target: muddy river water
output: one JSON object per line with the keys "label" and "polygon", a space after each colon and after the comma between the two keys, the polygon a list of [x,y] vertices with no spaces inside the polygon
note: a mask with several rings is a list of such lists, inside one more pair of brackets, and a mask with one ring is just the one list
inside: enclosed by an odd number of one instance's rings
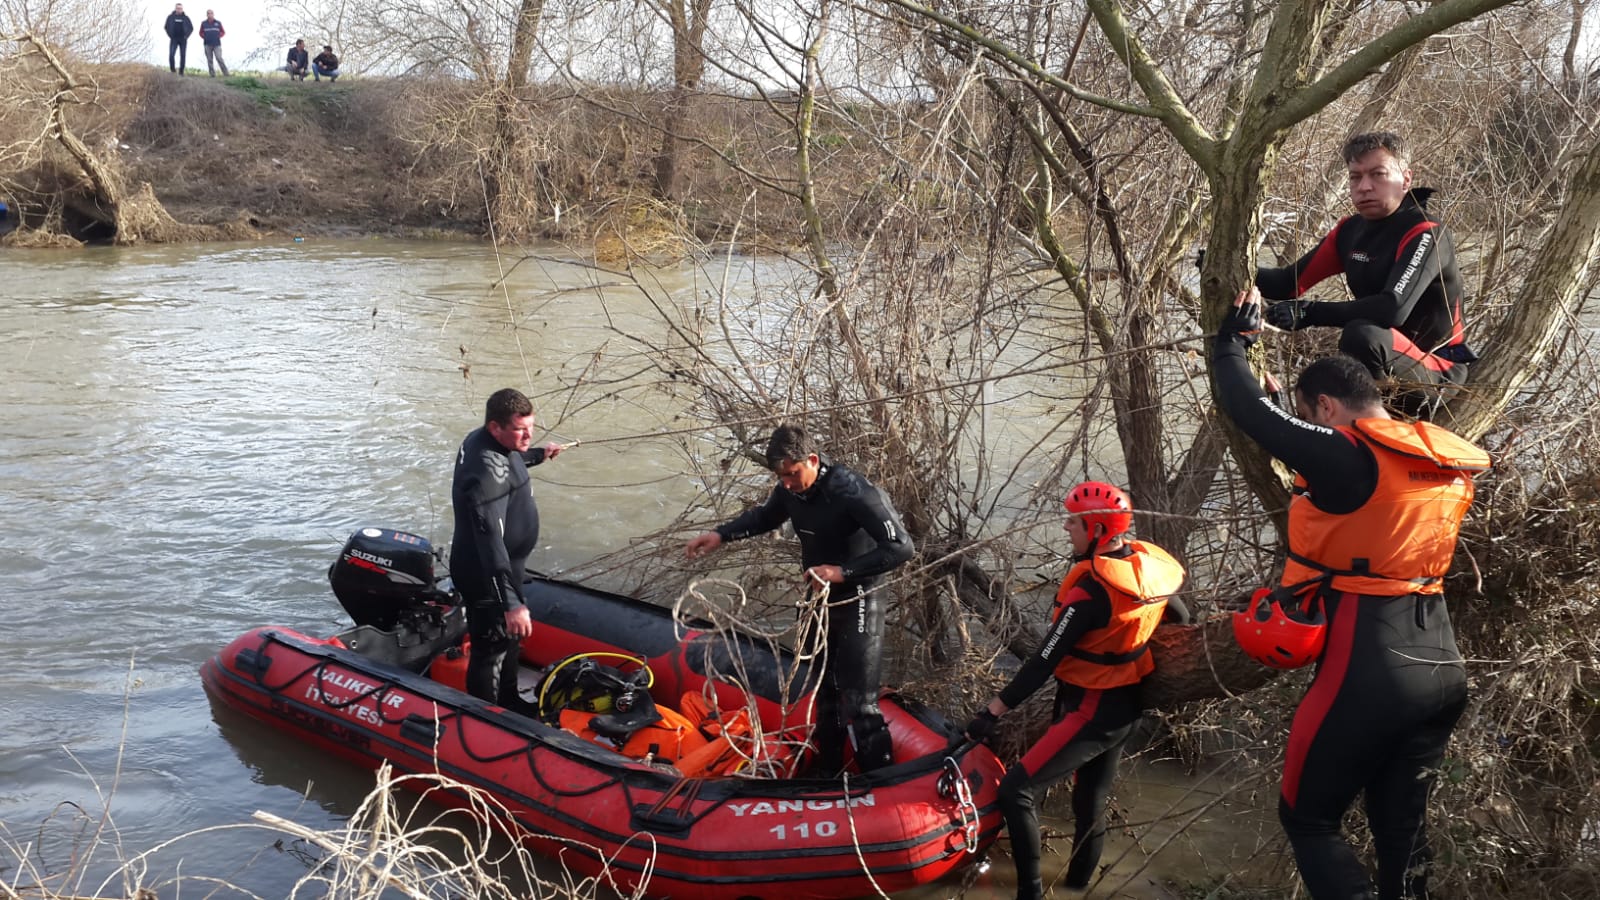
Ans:
{"label": "muddy river water", "polygon": [[[671,428],[675,400],[641,403],[622,394],[574,410],[551,398],[635,322],[659,321],[636,291],[596,285],[594,273],[556,254],[516,265],[503,292],[493,287],[504,263],[483,245],[309,239],[237,245],[0,254],[0,605],[6,619],[0,634],[0,877],[8,883],[70,868],[92,849],[87,896],[119,860],[182,834],[199,831],[149,859],[144,880],[165,896],[203,896],[206,885],[172,886],[173,876],[223,879],[263,897],[283,897],[307,866],[266,831],[228,828],[263,810],[317,829],[344,823],[372,784],[370,773],[305,752],[262,727],[211,709],[195,671],[219,646],[255,624],[279,624],[322,635],[346,622],[327,588],[326,569],[345,537],[360,525],[385,524],[449,543],[449,468],[460,437],[477,423],[485,395],[503,385],[531,386],[559,439],[641,434]],[[1221,783],[1158,761],[1127,763],[1116,801],[1131,823],[1173,817],[1169,824],[1114,831],[1105,859],[1118,862],[1090,896],[1169,897],[1171,881],[1217,882],[1255,851],[1276,859],[1268,790],[1242,805],[1212,807],[1175,840],[1166,840],[1180,822],[1214,797]],[[581,447],[532,473],[546,529],[535,561],[545,570],[570,569],[669,523],[698,497],[679,439],[652,447],[620,443]],[[708,274],[687,267],[650,273],[657,301],[695,303]],[[1011,897],[1009,862],[1002,853],[966,897]],[[732,284],[762,272],[760,261],[733,260]],[[954,885],[907,896],[953,897]],[[120,880],[102,896],[126,895]]]}

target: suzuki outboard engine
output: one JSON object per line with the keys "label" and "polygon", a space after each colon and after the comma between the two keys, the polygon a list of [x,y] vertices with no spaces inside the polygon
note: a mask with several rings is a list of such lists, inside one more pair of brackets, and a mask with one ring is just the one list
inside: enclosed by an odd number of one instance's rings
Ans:
{"label": "suzuki outboard engine", "polygon": [[329,572],[330,583],[337,598],[358,626],[370,625],[383,630],[394,630],[404,614],[438,596],[435,584],[435,558],[431,542],[419,536],[393,530],[368,527],[359,530],[350,536]]}
{"label": "suzuki outboard engine", "polygon": [[436,585],[434,549],[428,540],[411,533],[368,527],[352,533],[329,571],[330,585],[341,604],[354,620],[355,626],[337,636],[350,649],[376,660],[420,672],[436,654],[458,642],[467,629],[464,609]]}

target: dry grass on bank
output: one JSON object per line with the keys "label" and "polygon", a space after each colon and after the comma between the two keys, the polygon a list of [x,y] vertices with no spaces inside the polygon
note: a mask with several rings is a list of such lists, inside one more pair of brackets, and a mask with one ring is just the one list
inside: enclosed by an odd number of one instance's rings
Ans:
{"label": "dry grass on bank", "polygon": [[[441,776],[396,776],[386,765],[378,771],[376,785],[343,827],[319,831],[258,810],[252,822],[203,828],[168,839],[137,853],[122,845],[108,810],[100,815],[66,802],[30,836],[14,835],[0,826],[0,900],[143,900],[193,893],[205,896],[263,897],[249,885],[248,870],[271,866],[303,868],[285,897],[313,897],[325,900],[369,900],[398,896],[416,900],[469,897],[497,900],[581,900],[614,895],[595,878],[580,878],[555,862],[544,861],[537,869],[528,849],[487,832],[488,819],[508,820],[504,807],[483,792]],[[243,870],[231,860],[210,859],[195,849],[195,840],[223,831],[262,832],[262,846]],[[467,798],[466,808],[440,812],[419,800],[443,790]],[[273,873],[278,883],[291,876]]]}
{"label": "dry grass on bank", "polygon": [[[531,86],[516,108],[521,140],[507,164],[511,177],[496,222],[485,211],[485,167],[495,127],[492,102],[472,83],[440,78],[342,80],[338,84],[293,82],[278,74],[237,74],[226,78],[178,77],[156,67],[119,64],[80,67],[82,104],[70,108],[69,125],[130,187],[146,181],[178,222],[217,226],[238,221],[261,230],[285,233],[448,233],[553,238],[595,244],[611,259],[642,253],[679,254],[683,235],[727,236],[737,224],[747,239],[797,231],[797,212],[782,204],[751,204],[750,180],[729,162],[781,183],[792,176],[793,163],[784,153],[793,138],[765,104],[755,100],[710,96],[696,98],[686,126],[701,142],[684,150],[678,203],[663,204],[654,195],[653,177],[664,97],[646,91],[598,87],[579,96],[557,85]],[[60,208],[90,202],[80,168],[49,140],[23,140],[0,150],[0,193],[20,201],[33,231],[73,233],[73,216]],[[43,135],[47,129],[39,99],[48,83],[18,79],[0,90],[0,131],[13,136]],[[819,206],[844,222],[862,215],[863,170],[843,164],[849,183],[819,186]],[[850,138],[824,133],[820,155],[837,158],[852,153]],[[21,235],[11,242],[49,245],[49,240]]]}

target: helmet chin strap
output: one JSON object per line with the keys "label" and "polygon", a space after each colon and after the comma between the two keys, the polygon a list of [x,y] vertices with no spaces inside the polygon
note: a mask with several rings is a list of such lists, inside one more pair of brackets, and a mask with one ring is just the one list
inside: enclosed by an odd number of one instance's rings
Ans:
{"label": "helmet chin strap", "polygon": [[1107,540],[1103,534],[1104,526],[1097,524],[1093,526],[1096,531],[1096,535],[1091,537],[1084,553],[1080,554],[1074,553],[1072,558],[1074,563],[1084,561],[1092,558],[1099,551],[1101,544]]}

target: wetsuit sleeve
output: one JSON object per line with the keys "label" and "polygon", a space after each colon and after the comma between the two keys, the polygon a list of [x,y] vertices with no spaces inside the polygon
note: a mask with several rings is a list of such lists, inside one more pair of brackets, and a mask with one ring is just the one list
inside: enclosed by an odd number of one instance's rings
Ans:
{"label": "wetsuit sleeve", "polygon": [[1337,251],[1337,234],[1344,223],[1342,219],[1340,224],[1327,234],[1313,250],[1288,267],[1259,267],[1256,277],[1256,285],[1265,299],[1276,301],[1295,299],[1301,296],[1314,285],[1328,278],[1343,272],[1343,264]]}
{"label": "wetsuit sleeve", "polygon": [[530,448],[523,456],[526,466],[530,468],[541,464],[546,461],[546,449],[541,445],[540,447]]}
{"label": "wetsuit sleeve", "polygon": [[1349,512],[1365,503],[1375,489],[1377,481],[1376,463],[1370,451],[1342,432],[1299,419],[1272,402],[1253,375],[1245,357],[1245,346],[1226,334],[1215,339],[1214,366],[1216,401],[1236,426],[1272,456],[1280,460],[1305,479],[1317,507],[1333,513]]}
{"label": "wetsuit sleeve", "polygon": [[840,564],[845,580],[871,577],[885,573],[903,564],[915,554],[915,548],[897,513],[888,502],[881,490],[861,480],[852,479],[842,496],[846,511],[855,522],[874,542],[873,548]]}
{"label": "wetsuit sleeve", "polygon": [[1070,590],[1064,600],[1066,606],[1053,623],[1039,649],[1025,660],[1017,673],[999,693],[1000,700],[1009,710],[1019,706],[1050,678],[1066,654],[1090,631],[1105,627],[1110,623],[1111,601],[1103,587],[1091,579],[1086,578]]}
{"label": "wetsuit sleeve", "polygon": [[478,557],[480,571],[487,574],[495,586],[497,598],[504,609],[510,611],[523,603],[518,585],[519,574],[513,572],[504,537],[504,524],[511,487],[510,481],[495,474],[505,470],[504,464],[487,458],[493,451],[484,450],[461,482],[461,489],[469,504],[472,533],[472,545]]}
{"label": "wetsuit sleeve", "polygon": [[1441,228],[1430,222],[1423,222],[1410,232],[1400,247],[1381,292],[1345,302],[1313,304],[1309,320],[1316,324],[1341,326],[1355,320],[1366,320],[1382,327],[1393,328],[1407,321],[1430,285],[1440,277],[1442,256],[1439,250],[1439,243],[1445,239]]}
{"label": "wetsuit sleeve", "polygon": [[787,510],[779,495],[781,488],[775,488],[763,505],[748,510],[734,519],[714,529],[724,541],[740,540],[769,532],[781,526],[788,518]]}

